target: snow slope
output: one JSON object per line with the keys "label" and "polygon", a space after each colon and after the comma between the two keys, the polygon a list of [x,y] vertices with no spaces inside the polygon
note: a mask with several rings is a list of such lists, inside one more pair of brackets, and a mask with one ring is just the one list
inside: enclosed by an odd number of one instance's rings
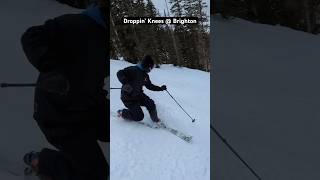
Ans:
{"label": "snow slope", "polygon": [[[320,37],[282,27],[257,24],[238,19],[227,21],[222,19],[218,16],[213,16],[212,54],[215,64],[214,91],[212,103],[214,107],[213,118],[215,125],[229,141],[258,173],[266,180],[307,180],[320,179],[319,167],[320,157],[320,146],[319,142],[320,134],[320,95],[319,72],[320,64],[319,58]],[[212,175],[214,180],[252,180],[256,179],[213,133],[211,137],[212,146],[213,168]]]}
{"label": "snow slope", "polygon": [[[170,65],[162,65],[160,69],[155,69],[149,74],[152,82],[157,85],[166,84],[170,93],[180,102],[187,112],[196,118],[196,123],[192,122],[165,92],[155,92],[145,89],[145,93],[155,101],[160,119],[170,126],[193,136],[193,143],[189,144],[166,131],[158,129],[153,129],[120,119],[116,117],[116,111],[124,107],[120,99],[120,90],[111,90],[111,116],[110,120],[111,126],[110,161],[111,179],[122,180],[193,180],[199,179],[204,180],[210,180],[210,145],[209,116],[210,112],[209,102],[210,94],[209,73],[185,68],[177,68]],[[116,72],[133,64],[123,61],[111,60],[111,66],[110,83],[111,87],[122,87],[116,77]],[[145,115],[144,122],[152,123],[145,108],[143,108]]]}

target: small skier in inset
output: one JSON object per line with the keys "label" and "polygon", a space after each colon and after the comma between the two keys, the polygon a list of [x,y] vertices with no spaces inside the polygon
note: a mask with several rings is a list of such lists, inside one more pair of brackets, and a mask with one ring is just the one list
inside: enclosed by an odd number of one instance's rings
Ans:
{"label": "small skier in inset", "polygon": [[157,113],[156,106],[153,100],[148,97],[143,91],[143,86],[150,90],[155,91],[163,91],[167,89],[165,84],[160,87],[155,85],[151,83],[148,73],[152,70],[154,66],[154,62],[151,56],[146,55],[141,63],[140,63],[135,66],[131,66],[117,72],[117,76],[119,80],[122,84],[121,93],[121,99],[126,108],[127,109],[118,110],[118,116],[128,120],[137,121],[142,121],[144,117],[144,114],[140,106],[145,106],[150,114],[151,120],[159,125],[163,124],[159,120]]}

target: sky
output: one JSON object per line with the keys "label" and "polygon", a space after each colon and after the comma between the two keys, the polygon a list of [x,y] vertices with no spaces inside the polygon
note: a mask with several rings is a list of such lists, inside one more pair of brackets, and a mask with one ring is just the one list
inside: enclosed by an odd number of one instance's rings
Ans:
{"label": "sky", "polygon": [[[165,9],[167,13],[166,2],[165,0],[152,0],[154,4],[156,7],[156,9],[157,7],[162,15],[164,11]],[[204,0],[207,4],[208,5],[207,10],[207,15],[210,16],[210,0]],[[170,7],[169,0],[167,0],[167,2],[170,10]]]}

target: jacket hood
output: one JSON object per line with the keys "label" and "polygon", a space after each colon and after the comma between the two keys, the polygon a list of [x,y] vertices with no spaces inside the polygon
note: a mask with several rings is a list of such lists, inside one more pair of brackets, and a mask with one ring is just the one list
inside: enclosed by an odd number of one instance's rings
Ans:
{"label": "jacket hood", "polygon": [[104,18],[104,16],[100,8],[96,5],[92,5],[90,6],[82,13],[88,16],[94,20],[94,21],[100,25],[105,28],[107,28],[106,22],[106,18]]}

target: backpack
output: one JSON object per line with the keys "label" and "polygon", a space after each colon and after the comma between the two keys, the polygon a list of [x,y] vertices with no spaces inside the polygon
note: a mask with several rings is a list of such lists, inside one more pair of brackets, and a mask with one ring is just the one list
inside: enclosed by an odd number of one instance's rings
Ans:
{"label": "backpack", "polygon": [[30,27],[22,36],[21,41],[24,52],[27,58],[32,65],[40,72],[47,72],[53,69],[57,64],[58,57],[57,47],[55,39],[55,32],[56,28],[54,20],[49,20],[43,25]]}
{"label": "backpack", "polygon": [[44,25],[34,26],[28,29],[22,36],[21,41],[24,52],[28,60],[40,73],[37,83],[37,87],[42,89],[50,93],[54,93],[62,95],[66,95],[70,88],[70,84],[63,74],[59,71],[61,64],[59,61],[60,58],[59,55],[60,50],[56,43],[58,38],[56,37],[57,31],[54,20],[48,20]]}

